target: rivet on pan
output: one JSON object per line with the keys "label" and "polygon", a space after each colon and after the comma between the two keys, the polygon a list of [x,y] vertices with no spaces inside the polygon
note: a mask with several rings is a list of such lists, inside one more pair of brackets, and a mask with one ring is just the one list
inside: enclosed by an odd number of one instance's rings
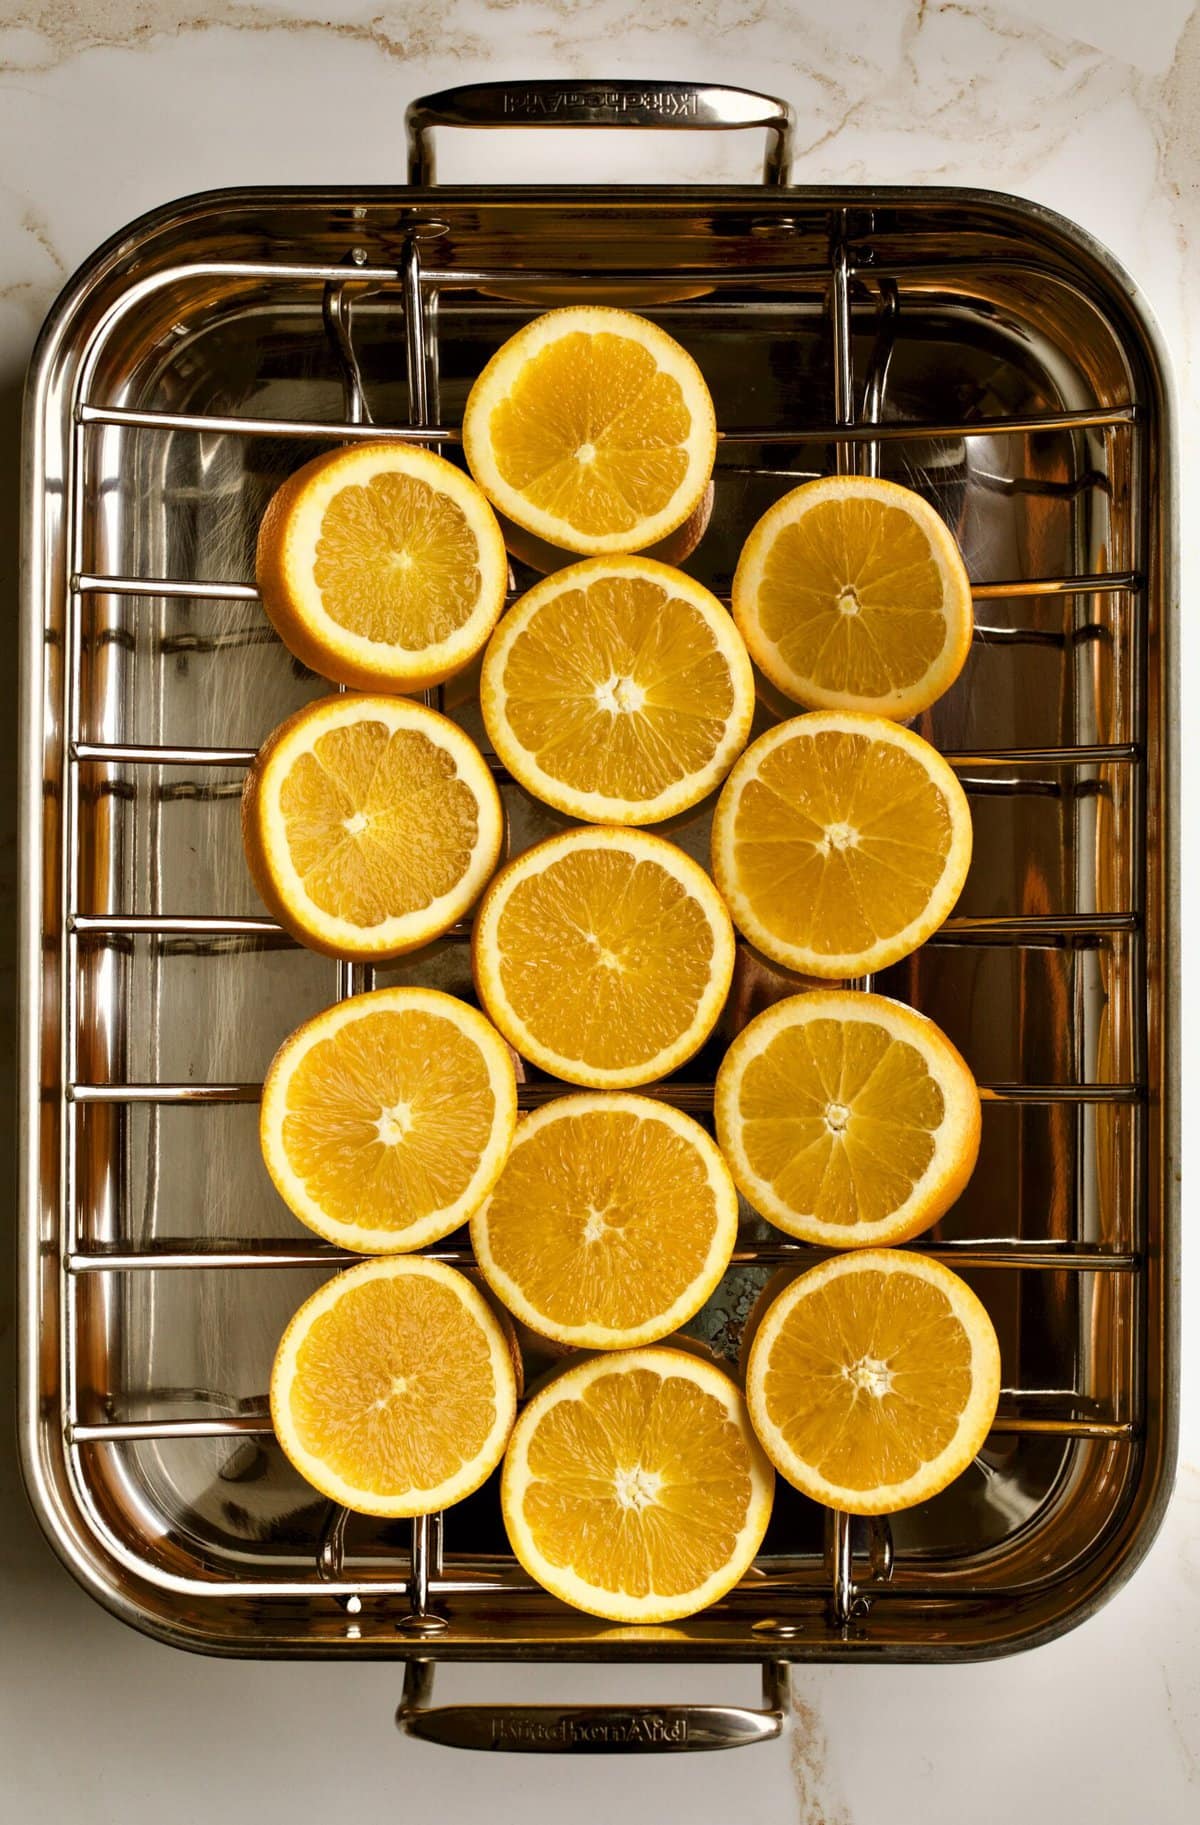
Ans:
{"label": "rivet on pan", "polygon": [[416,219],[402,223],[406,233],[414,239],[423,241],[440,238],[449,232],[449,224],[435,219]]}
{"label": "rivet on pan", "polygon": [[397,1621],[396,1626],[398,1632],[423,1636],[440,1634],[449,1626],[446,1619],[431,1613],[426,1614],[407,1616]]}
{"label": "rivet on pan", "polygon": [[785,1639],[797,1637],[803,1633],[803,1624],[787,1622],[774,1618],[763,1618],[751,1625],[751,1632],[761,1636],[768,1635],[775,1638]]}

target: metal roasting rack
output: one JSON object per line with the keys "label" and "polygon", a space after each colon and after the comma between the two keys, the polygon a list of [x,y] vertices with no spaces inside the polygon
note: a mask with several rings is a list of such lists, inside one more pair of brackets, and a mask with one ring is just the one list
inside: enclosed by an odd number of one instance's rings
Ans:
{"label": "metal roasting rack", "polygon": [[[1170,415],[1154,336],[1124,277],[1086,237],[1032,206],[974,193],[789,189],[791,110],[769,99],[684,84],[484,85],[417,103],[408,113],[413,192],[223,194],[150,217],[92,260],[55,308],[34,365],[26,458],[23,1120],[24,1439],[28,1485],[49,1534],[80,1579],[119,1614],[168,1639],[225,1652],[401,1655],[407,1662],[400,1721],[408,1731],[464,1746],[526,1749],[726,1747],[780,1732],[792,1659],[971,1657],[1047,1637],[1092,1608],[1145,1550],[1170,1487],[1175,1415],[1170,712],[1173,572]],[[1045,1030],[1061,1075],[1016,1073],[983,1084],[984,1110],[1012,1109],[1022,1206],[1045,1176],[1058,1232],[1029,1235],[1025,1219],[963,1235],[944,1224],[914,1246],[967,1272],[999,1277],[1022,1374],[1005,1391],[972,1507],[902,1528],[829,1513],[802,1546],[770,1539],[754,1574],[715,1611],[671,1630],[610,1629],[566,1612],[526,1581],[484,1514],[477,1547],[450,1546],[442,1515],[356,1542],[357,1518],[289,1493],[219,1533],[196,1516],[161,1456],[196,1441],[230,1441],[229,1488],[273,1476],[265,1395],[225,1386],[155,1385],[126,1400],[178,1310],[133,1284],[331,1269],[356,1258],[315,1241],[170,1230],[173,1181],[160,1139],[167,1111],[257,1102],[259,1082],[127,1071],[145,1017],[154,1057],[174,1055],[172,960],[197,976],[186,1022],[204,1023],[203,964],[297,950],[269,917],[174,902],[165,817],[236,797],[255,746],[146,738],[137,706],[167,700],[165,677],[213,656],[248,681],[274,634],[250,617],[196,632],[195,610],[255,604],[243,533],[256,522],[245,484],[333,442],[390,437],[454,451],[461,435],[442,415],[446,350],[493,346],[547,302],[626,299],[687,335],[769,335],[771,376],[781,367],[779,320],[828,386],[829,410],[721,426],[716,488],[765,489],[753,514],[815,466],[879,474],[895,459],[940,502],[1001,501],[1018,565],[976,579],[976,651],[1014,668],[1012,740],[971,703],[928,727],[981,811],[997,801],[1016,910],[970,905],[879,985],[934,1012],[980,1000],[983,977],[954,976],[954,954],[1011,958],[1021,1035]],[[763,190],[632,190],[623,240],[619,202],[584,191],[431,191],[433,125],[760,125],[770,136]],[[434,1659],[542,1657],[763,1660],[764,1707],[429,1707]],[[260,333],[237,328],[257,311],[274,398],[289,358],[340,396],[340,415],[184,408],[213,335],[246,361]],[[951,415],[925,368],[957,337],[1001,401],[1012,362],[1013,408]],[[163,528],[178,510],[201,515],[225,488],[239,526],[238,575],[212,574],[212,543]],[[1043,800],[1057,820],[1073,897],[1060,907],[1017,841]],[[771,1270],[818,1256],[749,1216],[733,1262],[753,1291]],[[1026,740],[1036,688],[1020,670],[1030,653],[1059,666],[1053,718]],[[713,1073],[704,1067],[649,1092],[704,1118],[711,1110]],[[751,959],[741,1019],[778,992]],[[448,933],[438,966],[460,983],[466,921]],[[372,986],[374,971],[328,964],[338,997]],[[271,1010],[277,1040],[305,1013],[285,984]],[[519,1086],[522,1108],[562,1093],[563,1085],[534,1077]],[[399,418],[382,350],[403,371],[408,405]],[[428,1253],[469,1268],[470,1248],[454,1239]],[[452,685],[428,700],[470,719]],[[146,1232],[127,1220],[139,1174]],[[975,460],[1008,440],[1008,468]],[[943,410],[913,410],[922,384]],[[286,688],[321,689],[295,667]]]}

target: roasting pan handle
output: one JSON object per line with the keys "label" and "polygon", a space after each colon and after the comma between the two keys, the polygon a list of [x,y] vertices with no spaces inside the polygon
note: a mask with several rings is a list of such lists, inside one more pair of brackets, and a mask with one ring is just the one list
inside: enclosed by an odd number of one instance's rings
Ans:
{"label": "roasting pan handle", "polygon": [[547,127],[765,129],[768,136],[763,175],[766,185],[787,185],[790,176],[795,116],[787,101],[723,85],[617,79],[564,82],[549,80],[465,85],[417,99],[405,110],[410,184],[429,187],[437,181],[432,130],[438,126],[485,128],[543,126]]}
{"label": "roasting pan handle", "polygon": [[771,1661],[763,1664],[763,1709],[697,1704],[654,1706],[461,1705],[430,1707],[435,1663],[423,1657],[407,1662],[403,1698],[395,1718],[401,1732],[449,1747],[474,1750],[527,1753],[660,1753],[729,1749],[780,1737],[790,1709],[790,1670],[787,1662]]}

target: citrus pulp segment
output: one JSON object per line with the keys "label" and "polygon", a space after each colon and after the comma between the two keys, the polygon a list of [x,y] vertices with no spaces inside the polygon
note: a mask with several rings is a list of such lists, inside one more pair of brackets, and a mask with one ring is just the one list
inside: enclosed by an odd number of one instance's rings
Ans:
{"label": "citrus pulp segment", "polygon": [[572,816],[600,823],[643,825],[666,819],[697,803],[723,779],[746,743],[754,711],[754,677],[740,635],[717,598],[683,574],[642,556],[591,559],[558,572],[529,591],[505,616],[487,646],[479,692],[484,722],[495,751],[520,784],[545,802]]}
{"label": "citrus pulp segment", "polygon": [[666,1622],[691,1614],[725,1595],[750,1567],[766,1532],[773,1496],[773,1475],[751,1429],[740,1390],[723,1371],[688,1352],[662,1346],[585,1358],[560,1372],[522,1409],[506,1457],[500,1487],[505,1523],[513,1550],[526,1571],[554,1595],[586,1612],[621,1622]]}
{"label": "citrus pulp segment", "polygon": [[398,987],[352,996],[307,1021],[283,1044],[266,1073],[260,1110],[260,1141],[265,1163],[278,1192],[296,1216],[320,1236],[354,1251],[371,1255],[411,1250],[440,1239],[467,1221],[491,1190],[504,1164],[516,1123],[516,1077],[509,1048],[481,1014],[452,995],[417,987]]}
{"label": "citrus pulp segment", "polygon": [[498,523],[484,495],[471,478],[439,456],[409,443],[368,441],[325,452],[294,473],[273,496],[259,529],[256,570],[263,607],[287,647],[315,672],[351,687],[402,692],[427,688],[457,672],[483,646],[503,607],[508,581],[507,557]]}
{"label": "citrus pulp segment", "polygon": [[761,1012],[737,1035],[720,1066],[714,1090],[717,1138],[739,1188],[754,1208],[784,1231],[814,1244],[840,1248],[895,1244],[910,1239],[939,1218],[961,1194],[975,1165],[980,1141],[980,1099],[973,1077],[957,1051],[931,1020],[896,1001],[859,991],[828,989],[790,997]]}
{"label": "citrus pulp segment", "polygon": [[472,1244],[479,1267],[494,1292],[519,1319],[541,1334],[573,1346],[608,1349],[633,1347],[663,1338],[696,1314],[726,1269],[736,1240],[738,1212],[737,1192],[720,1152],[696,1121],[665,1104],[635,1094],[602,1092],[561,1097],[521,1119],[503,1172],[471,1223]]}
{"label": "citrus pulp segment", "polygon": [[497,1027],[522,1056],[564,1080],[596,1088],[626,1088],[650,1082],[677,1068],[699,1048],[719,1017],[732,977],[735,941],[728,913],[706,872],[677,847],[645,831],[585,826],[548,839],[520,855],[497,875],[476,916],[472,948],[475,979],[482,1003]]}
{"label": "citrus pulp segment", "polygon": [[1000,1389],[1000,1353],[995,1331],[982,1303],[959,1276],[927,1257],[901,1250],[863,1250],[835,1256],[799,1276],[762,1315],[749,1353],[745,1387],[754,1428],[770,1459],[789,1482],[817,1501],[845,1512],[867,1514],[897,1511],[928,1499],[947,1486],[976,1456],[994,1420]]}
{"label": "citrus pulp segment", "polygon": [[805,974],[828,979],[863,976],[895,962],[922,944],[947,918],[965,882],[971,854],[971,817],[965,793],[947,762],[924,740],[884,718],[849,712],[815,712],[781,723],[754,741],[730,773],[718,800],[712,831],[713,874],[739,930],[772,960]]}
{"label": "citrus pulp segment", "polygon": [[508,1336],[485,1300],[464,1276],[444,1264],[412,1255],[362,1263],[328,1281],[296,1312],[278,1348],[270,1382],[271,1421],[281,1447],[300,1474],[322,1494],[354,1512],[386,1516],[410,1516],[438,1511],[476,1490],[500,1461],[516,1412],[517,1386]]}
{"label": "citrus pulp segment", "polygon": [[438,712],[398,697],[345,695],[320,700],[296,713],[267,739],[249,772],[243,797],[243,833],[247,860],[257,890],[273,916],[299,941],[332,955],[369,960],[397,956],[435,939],[469,909],[494,871],[504,842],[501,803],[492,772],[468,736]]}
{"label": "citrus pulp segment", "polygon": [[973,627],[971,586],[957,544],[941,516],[920,495],[889,481],[861,476],[829,476],[808,482],[782,496],[755,525],[741,553],[733,582],[733,615],[756,662],[770,681],[793,700],[814,709],[862,710],[906,721],[933,703],[955,681],[969,653]]}
{"label": "citrus pulp segment", "polygon": [[613,307],[585,306],[551,311],[523,327],[493,355],[469,392],[463,423],[464,452],[473,476],[496,507],[519,525],[560,548],[588,554],[625,553],[650,546],[689,518],[710,481],[716,447],[716,427],[711,398],[697,364],[675,340],[649,321]]}

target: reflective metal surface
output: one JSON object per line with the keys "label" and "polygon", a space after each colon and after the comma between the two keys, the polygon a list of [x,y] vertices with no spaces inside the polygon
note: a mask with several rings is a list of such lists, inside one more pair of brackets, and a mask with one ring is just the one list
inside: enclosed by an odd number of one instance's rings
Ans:
{"label": "reflective metal surface", "polygon": [[468,85],[423,98],[409,106],[406,115],[410,185],[432,186],[436,173],[432,129],[439,126],[486,128],[525,126],[553,127],[711,129],[764,128],[769,135],[762,179],[769,185],[786,185],[791,172],[794,114],[787,102],[719,85],[621,79],[606,81],[583,79],[570,84],[551,80]]}
{"label": "reflective metal surface", "polygon": [[665,1753],[736,1748],[774,1739],[784,1730],[790,1706],[790,1669],[786,1660],[764,1662],[762,1709],[725,1705],[612,1706],[486,1705],[432,1706],[433,1661],[415,1657],[406,1664],[403,1699],[395,1718],[402,1732],[452,1748],[523,1753]]}
{"label": "reflective metal surface", "polygon": [[[1173,705],[1173,444],[1160,353],[1131,285],[1087,237],[1036,207],[977,193],[790,189],[400,190],[243,193],[194,198],[136,224],[92,259],[57,304],[39,346],[29,392],[24,602],[23,1425],[27,1483],[47,1532],[74,1573],[112,1610],[167,1641],[235,1654],[702,1659],[942,1659],[1004,1653],[1076,1622],[1126,1575],[1152,1536],[1171,1484],[1175,1407]],[[257,905],[240,853],[239,796],[247,759],[280,718],[326,689],[280,647],[255,602],[252,548],[273,487],[320,445],[378,434],[433,442],[453,457],[467,386],[492,351],[538,308],[567,299],[630,301],[690,348],[710,381],[721,430],[712,521],[686,569],[723,594],[748,527],[782,491],[839,463],[908,482],[936,504],[960,539],[976,589],[977,635],[963,678],[918,726],[959,768],[976,820],[975,862],[955,915],[932,943],[876,982],[939,1021],[985,1085],[982,1159],[968,1191],[922,1246],[957,1265],[988,1304],[1002,1341],[1004,1392],[996,1427],[974,1467],[937,1499],[873,1529],[825,1514],[784,1485],[755,1571],[711,1611],[669,1628],[612,1627],[567,1610],[530,1585],[507,1552],[494,1486],[417,1528],[336,1514],[295,1476],[272,1441],[265,1397],[271,1356],[288,1315],[339,1259],[295,1224],[272,1192],[256,1150],[256,1089],[273,1050],[299,1020],[366,980],[291,944]],[[732,1358],[750,1304],[778,1267],[810,1256],[747,1212],[735,1265],[693,1329]],[[733,1030],[794,985],[743,950],[720,1034],[662,1095],[706,1119],[714,1067]],[[464,930],[377,976],[472,993]],[[514,851],[555,828],[554,817],[503,783]],[[486,1726],[430,1722],[424,1673],[413,1675],[404,1726],[457,1739]],[[470,674],[444,687],[445,710],[481,737]],[[668,834],[703,857],[707,807]],[[558,1091],[530,1071],[526,1107]],[[763,691],[762,723],[788,708]],[[462,1236],[434,1252],[465,1261]]]}

